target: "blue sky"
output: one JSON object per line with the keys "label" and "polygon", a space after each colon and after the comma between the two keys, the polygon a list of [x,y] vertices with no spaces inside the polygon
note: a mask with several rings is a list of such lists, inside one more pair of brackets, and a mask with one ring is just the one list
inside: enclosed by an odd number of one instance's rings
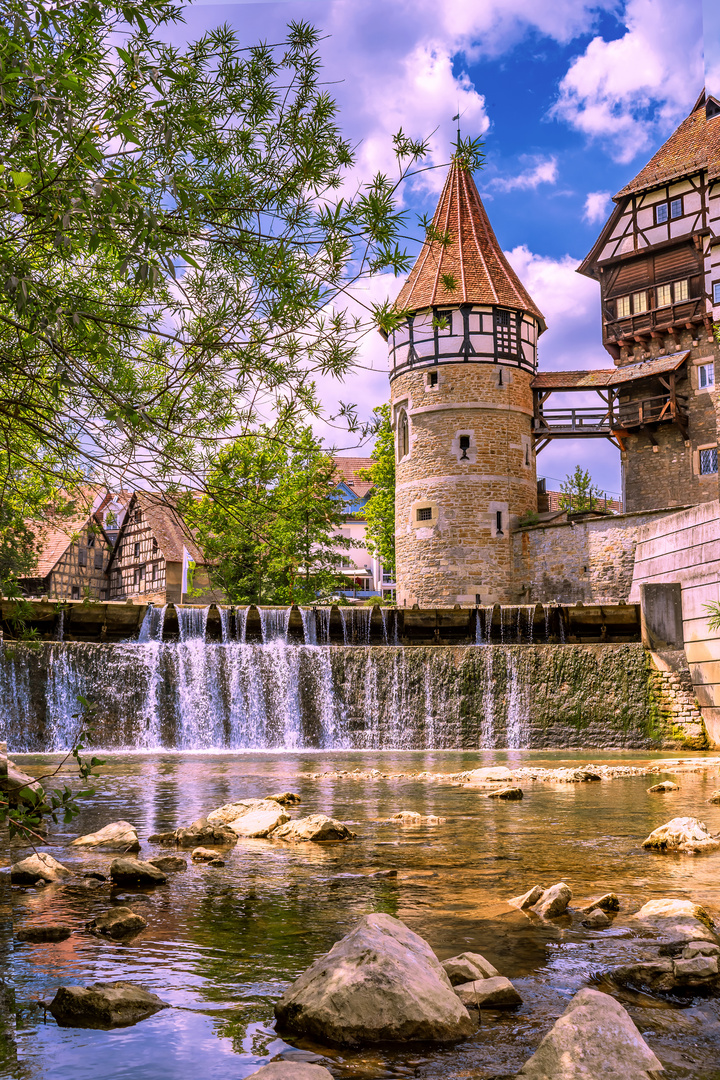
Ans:
{"label": "blue sky", "polygon": [[[463,134],[484,136],[487,164],[475,177],[499,240],[546,319],[549,329],[540,341],[540,366],[544,370],[612,366],[600,338],[599,286],[573,272],[593,244],[610,208],[610,199],[641,167],[689,110],[703,85],[703,0],[333,0],[278,0],[274,2],[211,4],[201,1],[186,9],[186,24],[173,35],[192,39],[211,26],[229,21],[248,44],[261,39],[278,42],[289,19],[309,20],[327,35],[321,46],[325,75],[340,106],[341,127],[358,148],[357,177],[392,168],[391,135],[399,127],[421,138],[437,129],[430,146],[433,162],[447,161],[454,129],[451,117],[461,109]],[[538,457],[538,474],[561,480],[579,461],[608,492],[619,492],[619,454],[608,442],[553,443]],[[373,333],[362,346],[363,369],[344,386],[328,381],[318,387],[329,410],[340,400],[354,402],[363,416],[388,397],[386,354],[381,338]],[[410,211],[432,213],[444,175],[437,169],[404,194]],[[368,284],[373,297],[397,292],[402,282],[384,279]],[[718,0],[704,0],[706,31],[720,21]],[[335,434],[331,437],[349,453],[370,452]]]}

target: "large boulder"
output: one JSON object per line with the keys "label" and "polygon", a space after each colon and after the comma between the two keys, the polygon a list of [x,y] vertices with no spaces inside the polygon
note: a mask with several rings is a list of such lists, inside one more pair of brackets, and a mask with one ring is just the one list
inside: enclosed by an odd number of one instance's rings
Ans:
{"label": "large boulder", "polygon": [[0,791],[7,796],[10,806],[16,807],[22,802],[33,802],[33,797],[42,795],[43,789],[40,783],[21,770],[2,753],[0,759],[2,766],[0,770]]}
{"label": "large boulder", "polygon": [[545,890],[539,885],[534,886],[524,894],[513,898],[507,901],[508,904],[521,910],[526,910],[534,906],[541,898],[544,894]]}
{"label": "large boulder", "polygon": [[37,852],[11,866],[11,883],[21,885],[33,885],[39,880],[48,883],[56,882],[71,875],[72,872],[48,854],[43,852]]}
{"label": "large boulder", "polygon": [[451,983],[454,987],[461,984],[483,979],[488,979],[499,975],[497,969],[480,954],[472,952],[465,952],[456,956],[449,958],[442,962],[442,966],[446,973]]}
{"label": "large boulder", "polygon": [[564,883],[560,882],[545,890],[540,898],[531,909],[543,918],[555,918],[564,914],[572,897],[572,893],[569,887]]}
{"label": "large boulder", "polygon": [[149,887],[167,883],[167,877],[165,873],[152,864],[129,858],[117,858],[112,861],[110,868],[110,878],[115,885]]}
{"label": "large boulder", "polygon": [[291,821],[275,830],[271,834],[273,840],[277,839],[287,842],[328,842],[343,841],[355,839],[356,835],[344,824],[321,814],[315,814],[307,817]]}
{"label": "large boulder", "polygon": [[690,956],[681,955],[677,958],[661,957],[619,966],[608,971],[607,975],[615,983],[635,989],[664,993],[690,993],[714,991],[720,982],[720,974],[717,955],[707,956],[697,954]]}
{"label": "large boulder", "polygon": [[658,1080],[664,1068],[642,1038],[626,1010],[609,995],[587,988],[577,994],[543,1040],[535,1054],[525,1064],[517,1076],[525,1080]]}
{"label": "large boulder", "polygon": [[713,851],[720,848],[720,841],[710,835],[707,831],[705,824],[694,818],[684,817],[678,817],[654,830],[643,842],[642,847],[646,849],[653,849],[665,851],[677,851],[692,854]]}
{"label": "large boulder", "polygon": [[689,900],[681,900],[668,898],[649,901],[632,917],[647,928],[655,931],[666,941],[677,942],[707,941],[715,944],[718,940],[712,930],[713,924],[711,917],[703,907]]}
{"label": "large boulder", "polygon": [[522,1004],[522,999],[512,983],[506,977],[496,976],[489,978],[485,978],[457,985],[454,989],[461,1002],[468,1008],[513,1008]]}
{"label": "large boulder", "polygon": [[227,827],[240,837],[251,838],[265,838],[291,819],[280,804],[267,800],[269,808],[260,808],[252,809],[228,823]]}
{"label": "large boulder", "polygon": [[312,1063],[287,1061],[277,1061],[262,1067],[248,1076],[245,1080],[332,1080],[332,1074],[325,1068]]}
{"label": "large boulder", "polygon": [[148,837],[148,842],[166,845],[174,845],[184,848],[192,848],[203,845],[222,846],[230,846],[237,843],[238,835],[222,824],[214,824],[204,820],[200,820],[187,827],[182,827],[170,832],[155,834]]}
{"label": "large boulder", "polygon": [[86,924],[86,929],[95,934],[115,939],[119,939],[136,935],[148,925],[146,920],[126,906],[117,906],[105,912]]}
{"label": "large boulder", "polygon": [[448,1042],[469,1036],[475,1028],[470,1016],[453,991],[449,978],[428,944],[399,920],[387,914],[371,914],[363,918],[356,928],[335,944],[329,952],[309,967],[282,996],[274,1008],[279,1027],[295,1034],[340,1045],[364,1045],[385,1042],[429,1041]]}
{"label": "large boulder", "polygon": [[119,981],[115,982],[97,982],[87,987],[75,986],[61,986],[47,1007],[60,1026],[104,1029],[134,1024],[170,1006],[156,995],[135,984]]}
{"label": "large boulder", "polygon": [[140,844],[135,827],[126,821],[119,821],[110,824],[93,833],[81,836],[72,841],[70,847],[78,847],[99,848],[127,852],[136,852],[140,850]]}
{"label": "large boulder", "polygon": [[279,800],[269,798],[267,799],[247,799],[223,805],[208,814],[206,820],[208,825],[226,825],[245,815],[258,811],[278,811]]}

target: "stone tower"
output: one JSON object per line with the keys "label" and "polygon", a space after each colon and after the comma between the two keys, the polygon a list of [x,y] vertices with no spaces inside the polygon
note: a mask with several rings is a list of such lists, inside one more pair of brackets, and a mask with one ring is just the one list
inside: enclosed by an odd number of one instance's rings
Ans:
{"label": "stone tower", "polygon": [[[537,338],[545,329],[544,319],[506,259],[495,236],[470,172],[453,162],[433,220],[433,230],[395,304],[408,318],[388,338],[392,415],[396,438],[396,571],[398,604],[410,606],[468,606],[516,600],[519,586],[513,579],[511,530],[521,516],[537,509],[536,472],[532,432],[533,396],[530,384],[536,370]],[[432,237],[445,233],[445,243]]]}

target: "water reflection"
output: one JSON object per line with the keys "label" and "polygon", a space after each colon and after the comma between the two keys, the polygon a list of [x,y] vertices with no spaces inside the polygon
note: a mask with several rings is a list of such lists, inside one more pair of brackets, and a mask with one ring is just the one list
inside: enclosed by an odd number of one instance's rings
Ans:
{"label": "water reflection", "polygon": [[[510,804],[485,799],[475,790],[408,779],[366,781],[308,776],[325,768],[452,772],[492,763],[557,765],[586,763],[588,757],[518,752],[479,753],[110,755],[93,804],[85,807],[73,835],[121,818],[134,822],[142,837],[189,822],[224,802],[290,788],[302,795],[302,813],[324,812],[351,824],[360,838],[354,844],[299,849],[259,840],[241,841],[221,869],[192,865],[168,885],[144,896],[125,889],[120,895],[149,921],[148,929],[128,945],[76,934],[60,945],[16,945],[11,964],[20,1002],[49,998],[60,983],[125,978],[142,983],[176,1007],[130,1029],[110,1033],[61,1029],[39,1012],[23,1010],[17,1035],[19,1062],[7,1075],[67,1080],[157,1080],[202,1075],[204,1080],[243,1078],[286,1045],[272,1028],[272,1004],[288,983],[368,911],[388,911],[428,939],[441,958],[466,950],[480,951],[515,983],[525,1002],[517,1014],[485,1014],[479,1034],[458,1047],[433,1050],[426,1047],[350,1052],[298,1043],[321,1054],[335,1076],[366,1080],[387,1076],[479,1078],[514,1076],[573,993],[604,967],[632,957],[635,941],[621,914],[610,932],[589,932],[575,918],[544,926],[503,903],[532,885],[568,881],[578,903],[610,888],[619,894],[627,912],[658,896],[693,897],[720,919],[719,856],[672,858],[641,852],[639,844],[654,827],[680,813],[699,817],[720,832],[720,808],[706,803],[719,778],[703,773],[682,775],[680,791],[667,796],[646,796],[647,778],[637,777],[593,784],[526,785],[526,799]],[[653,1028],[648,1040],[672,1076],[717,1080],[720,1043],[716,1003],[708,1001],[694,1024],[678,1025],[677,1010],[662,1010],[674,1020]],[[110,890],[59,886],[13,892],[14,922],[61,918],[80,928],[111,901]],[[46,849],[66,864],[87,869],[106,867],[109,856],[69,850],[61,829]],[[442,826],[400,826],[386,820],[402,808],[447,818]],[[594,754],[592,760],[637,762],[639,754]],[[646,1007],[634,1014],[644,1032],[651,1027]],[[396,869],[398,878],[371,878],[371,872]],[[23,768],[39,768],[42,758],[23,758]]]}

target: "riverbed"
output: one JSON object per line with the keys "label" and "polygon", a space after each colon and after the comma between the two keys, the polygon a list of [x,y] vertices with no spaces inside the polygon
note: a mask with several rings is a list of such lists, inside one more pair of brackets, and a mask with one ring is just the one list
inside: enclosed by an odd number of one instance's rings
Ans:
{"label": "riverbed", "polygon": [[[720,783],[716,758],[710,768],[658,775],[678,780],[680,791],[649,796],[650,776],[631,776],[595,783],[525,783],[522,802],[487,800],[476,789],[415,779],[312,779],[310,774],[345,769],[450,773],[491,765],[559,767],[590,762],[641,765],[668,756],[643,752],[390,752],[380,753],[160,753],[107,755],[94,797],[71,826],[54,827],[44,848],[73,870],[107,869],[111,856],[68,849],[68,840],[121,818],[135,825],[143,842],[141,858],[167,852],[144,838],[188,823],[223,803],[291,789],[303,799],[295,814],[325,813],[349,824],[359,838],[349,844],[288,846],[263,840],[242,840],[224,855],[225,867],[191,864],[162,887],[148,893],[104,887],[90,892],[61,885],[11,891],[14,928],[29,920],[65,920],[80,931],[58,945],[13,944],[9,961],[18,1003],[15,1062],[9,1052],[6,1076],[43,1080],[172,1080],[240,1080],[278,1054],[313,1053],[336,1077],[357,1080],[406,1077],[487,1080],[514,1076],[577,990],[596,981],[604,969],[632,958],[638,940],[629,916],[649,899],[668,896],[697,900],[720,924],[720,854],[691,857],[648,853],[639,846],[652,830],[676,815],[699,817],[712,833],[720,832],[720,807],[706,802]],[[524,1001],[516,1013],[484,1012],[478,1033],[459,1045],[440,1049],[418,1046],[352,1051],[281,1039],[274,1030],[273,1003],[291,981],[368,912],[391,913],[427,939],[441,959],[469,950],[480,952],[514,983]],[[720,1079],[720,1002],[715,999],[671,1003],[634,993],[620,997],[672,1078]],[[119,979],[142,983],[174,1007],[133,1027],[110,1032],[61,1028],[33,1002],[50,999],[58,985]],[[505,901],[537,884],[548,886],[563,880],[573,889],[573,908],[610,889],[620,895],[621,911],[607,931],[583,929],[579,912],[549,924],[507,907]],[[148,928],[126,945],[83,933],[85,921],[121,900],[148,919]],[[402,826],[387,820],[403,808],[447,819],[440,825]],[[36,775],[56,758],[16,754],[18,766]],[[397,870],[397,878],[372,878],[378,870]]]}

